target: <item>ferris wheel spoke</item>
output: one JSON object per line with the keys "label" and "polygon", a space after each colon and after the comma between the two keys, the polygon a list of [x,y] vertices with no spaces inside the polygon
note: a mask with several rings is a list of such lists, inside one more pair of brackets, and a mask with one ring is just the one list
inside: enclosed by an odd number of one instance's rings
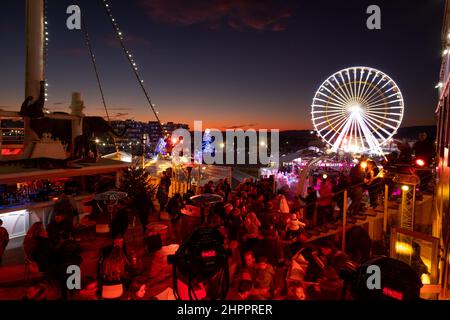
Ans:
{"label": "ferris wheel spoke", "polygon": [[319,94],[339,104],[341,104],[345,105],[346,104],[345,100],[344,102],[340,100],[335,99],[330,96],[325,94],[321,92],[316,93]]}
{"label": "ferris wheel spoke", "polygon": [[[334,92],[342,98],[342,100],[346,102],[346,104],[349,100],[349,97],[345,95],[345,92],[340,92],[334,85],[331,80],[328,80],[329,85],[333,88]],[[333,78],[338,84],[338,82],[335,76],[333,76]]]}
{"label": "ferris wheel spoke", "polygon": [[349,137],[348,146],[353,146],[352,142],[357,139],[356,134],[356,125],[357,127],[356,119],[357,118],[353,117],[352,122],[350,129],[350,133]]}
{"label": "ferris wheel spoke", "polygon": [[352,99],[356,98],[355,97],[355,91],[354,93],[353,88],[352,81],[350,75],[350,70],[345,73],[347,75],[348,83],[347,81],[346,85],[347,83],[350,90]]}
{"label": "ferris wheel spoke", "polygon": [[351,89],[350,91],[351,87],[351,85],[349,90],[349,87],[347,85],[348,83],[346,79],[344,74],[342,72],[340,73],[342,82],[342,86],[347,93],[348,93],[349,97],[349,99],[353,99],[353,95]]}
{"label": "ferris wheel spoke", "polygon": [[339,113],[343,114],[343,111],[341,110],[314,110],[316,111],[312,111],[311,114],[335,114]]}
{"label": "ferris wheel spoke", "polygon": [[[386,127],[396,130],[396,128],[387,124],[382,121],[375,118],[370,118],[366,116],[364,119],[371,123],[375,126],[380,130],[387,134],[389,137],[390,133],[384,128]],[[375,132],[378,132],[378,130],[375,130]]]}
{"label": "ferris wheel spoke", "polygon": [[332,91],[328,88],[326,86],[322,87],[329,92],[332,95],[339,101],[344,104],[346,104],[348,100],[341,96],[337,95],[338,91],[335,88],[331,83],[332,82],[328,82],[328,84],[332,87],[334,91]]}
{"label": "ferris wheel spoke", "polygon": [[379,143],[377,139],[375,137],[371,132],[367,125],[364,121],[363,116],[362,118],[361,114],[359,114],[357,115],[360,121],[361,125],[361,129],[363,132],[365,136],[370,150],[376,150]]}
{"label": "ferris wheel spoke", "polygon": [[380,85],[383,81],[383,76],[378,74],[378,75],[380,78],[376,84],[372,86],[371,90],[362,98],[367,101],[368,101],[373,98],[374,94],[375,95],[381,90]]}
{"label": "ferris wheel spoke", "polygon": [[363,81],[362,81],[364,74],[364,70],[362,69],[361,68],[359,81],[358,83],[358,87],[357,96],[360,97],[361,97],[361,91],[363,88],[362,83],[363,85]]}
{"label": "ferris wheel spoke", "polygon": [[[398,113],[382,111],[377,111],[370,110],[366,111],[366,113],[371,114],[380,114],[387,115],[400,116],[404,115],[402,113]],[[387,110],[389,110],[388,108]]]}
{"label": "ferris wheel spoke", "polygon": [[364,96],[366,93],[370,88],[369,84],[368,86],[368,81],[371,75],[371,71],[368,71],[367,74],[365,81],[364,79],[364,84],[363,89],[360,95],[361,98],[364,102]]}
{"label": "ferris wheel spoke", "polygon": [[346,120],[342,121],[337,129],[331,132],[334,132],[332,136],[329,139],[328,137],[328,141],[332,146],[336,140],[336,136],[341,132],[347,123],[348,121],[348,119],[344,119]]}
{"label": "ferris wheel spoke", "polygon": [[[373,85],[371,87],[362,97],[362,99],[367,100],[367,99],[376,89],[382,81],[383,77],[381,76],[380,76],[379,72],[376,72],[372,80],[372,83]],[[373,84],[376,79],[379,77],[380,78],[377,83]]]}
{"label": "ferris wheel spoke", "polygon": [[362,114],[362,118],[364,122],[370,129],[375,134],[377,134],[380,139],[384,140],[386,138],[379,132],[380,130],[389,135],[389,132],[387,131],[383,128],[363,115]]}
{"label": "ferris wheel spoke", "polygon": [[380,105],[376,107],[372,107],[369,109],[368,107],[368,110],[375,110],[398,109],[404,109],[404,107],[402,106],[391,106],[391,104],[395,104],[395,102],[390,102],[386,105]]}
{"label": "ferris wheel spoke", "polygon": [[[369,102],[367,103],[371,103],[372,99],[376,98],[376,94],[382,95],[384,98],[384,91],[383,91],[385,87],[389,84],[389,81],[387,81],[384,85],[379,88],[378,87],[374,88],[377,89],[369,96],[365,99]],[[384,78],[380,79],[382,80],[382,81],[387,79]],[[382,92],[381,94],[379,93]]]}
{"label": "ferris wheel spoke", "polygon": [[358,130],[360,138],[361,144],[361,150],[364,150],[365,146],[364,139],[361,129],[361,126],[358,121]]}
{"label": "ferris wheel spoke", "polygon": [[[385,104],[380,103],[372,106],[371,107],[367,107],[368,110],[378,110],[391,109],[395,108],[395,106],[391,107],[390,105],[395,104],[398,102],[402,102],[404,100],[400,99],[398,99],[389,102],[383,103]],[[397,106],[399,107],[402,109],[404,108],[401,106]],[[397,109],[399,109],[398,107]]]}
{"label": "ferris wheel spoke", "polygon": [[335,75],[333,75],[333,77],[336,81],[340,88],[344,88],[344,90],[341,90],[343,95],[345,95],[347,99],[347,100],[351,100],[351,96],[350,92],[346,88],[344,79],[341,73],[339,73],[340,77],[340,78],[342,81],[342,83],[338,81],[338,77]]}
{"label": "ferris wheel spoke", "polygon": [[381,117],[380,116],[381,120],[376,118],[377,117],[373,117],[369,119],[380,124],[382,127],[383,128],[387,127],[393,130],[396,130],[396,127],[387,123],[383,121],[381,121],[385,119]]}
{"label": "ferris wheel spoke", "polygon": [[354,80],[353,78],[355,90],[355,97],[358,98],[360,97],[359,93],[360,87],[360,81],[358,79],[358,74],[359,76],[358,70],[359,69],[355,68],[353,74]]}
{"label": "ferris wheel spoke", "polygon": [[[318,104],[313,104],[312,107],[317,108],[324,108],[323,112],[324,111],[325,113],[328,109],[337,110],[338,110],[342,112],[343,111],[343,107],[337,107],[324,105]],[[318,109],[317,111],[319,111]]]}
{"label": "ferris wheel spoke", "polygon": [[[330,123],[330,121],[334,121],[336,119],[340,119],[344,117],[343,115],[339,115],[332,117],[324,116],[328,119],[319,123],[317,123],[317,126],[321,126],[321,125],[326,123]],[[317,118],[312,119],[315,120],[317,120]]]}
{"label": "ferris wheel spoke", "polygon": [[[382,98],[375,101],[369,101],[367,105],[368,109],[369,108],[373,106],[378,106],[376,105],[382,101],[387,100],[389,104],[390,102],[391,104],[391,97],[392,98],[398,95],[398,93],[395,93],[388,96]],[[393,102],[397,101],[399,100],[394,100]]]}
{"label": "ferris wheel spoke", "polygon": [[[332,149],[336,151],[336,150],[340,148],[342,144],[342,142],[345,136],[346,136],[353,118],[353,113],[346,122],[342,130],[339,134],[338,137],[334,143]],[[338,131],[335,132],[338,133]]]}
{"label": "ferris wheel spoke", "polygon": [[330,108],[329,105],[332,105],[339,108],[344,108],[344,105],[341,103],[336,103],[324,100],[325,99],[317,98],[316,96],[315,100],[325,103],[325,105],[320,105],[324,107]]}
{"label": "ferris wheel spoke", "polygon": [[393,122],[397,124],[398,124],[402,121],[400,121],[396,119],[392,119],[388,118],[373,114],[372,114],[369,116],[375,118],[373,119],[379,121],[392,129],[396,130],[396,127],[389,124],[387,121]]}
{"label": "ferris wheel spoke", "polygon": [[326,138],[329,134],[334,132],[334,134],[327,140],[329,141],[333,141],[334,138],[338,132],[342,129],[345,124],[347,120],[347,118],[344,118],[346,119],[342,119],[339,123],[338,122],[334,130],[330,130],[326,132],[327,133],[322,136],[323,139],[327,139]]}

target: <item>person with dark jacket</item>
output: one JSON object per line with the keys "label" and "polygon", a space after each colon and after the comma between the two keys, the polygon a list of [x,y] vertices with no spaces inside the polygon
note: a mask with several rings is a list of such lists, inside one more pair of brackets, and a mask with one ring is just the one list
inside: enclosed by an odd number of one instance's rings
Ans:
{"label": "person with dark jacket", "polygon": [[342,173],[339,177],[338,182],[332,191],[333,191],[333,199],[336,203],[339,209],[339,215],[341,218],[343,214],[344,204],[344,191],[349,189],[350,185],[349,181],[349,177],[348,177],[343,174]]}
{"label": "person with dark jacket", "polygon": [[56,247],[54,253],[54,259],[55,265],[54,265],[56,273],[55,275],[58,281],[60,288],[61,298],[65,300],[73,295],[73,290],[68,290],[67,281],[68,276],[67,271],[69,266],[76,266],[81,267],[82,260],[81,254],[82,250],[78,242],[72,239],[69,234],[63,234],[63,238],[60,243]]}
{"label": "person with dark jacket", "polygon": [[112,226],[111,231],[113,239],[117,234],[125,235],[126,232],[128,228],[129,222],[129,217],[130,209],[125,205],[127,204],[123,201],[119,201],[118,205],[118,209],[116,214],[112,222]]}
{"label": "person with dark jacket", "polygon": [[362,201],[364,190],[364,186],[365,168],[363,168],[362,163],[366,163],[362,161],[350,170],[350,182],[351,186],[350,193],[350,197],[352,202],[348,209],[348,215],[354,215],[358,214],[361,208]]}
{"label": "person with dark jacket", "polygon": [[60,212],[56,212],[51,222],[47,227],[48,236],[51,243],[54,246],[58,245],[62,239],[66,238],[70,238],[74,236],[74,230],[73,223],[67,219],[67,218],[64,214]]}
{"label": "person with dark jacket", "polygon": [[423,132],[419,133],[418,141],[415,142],[412,149],[416,159],[422,159],[428,165],[432,164],[431,163],[432,158],[434,154],[434,141],[428,137],[427,133]]}
{"label": "person with dark jacket", "polygon": [[368,191],[370,200],[370,206],[375,209],[378,205],[378,197],[381,191],[381,178],[378,177],[380,171],[379,170],[375,162],[371,160],[369,160],[365,179],[364,181]]}
{"label": "person with dark jacket", "polygon": [[307,195],[306,197],[300,196],[298,197],[306,204],[304,205],[305,211],[305,217],[307,221],[307,228],[311,228],[313,223],[314,211],[315,213],[316,207],[317,195],[313,187],[308,187],[307,191]]}
{"label": "person with dark jacket", "polygon": [[231,187],[229,183],[228,182],[227,178],[226,177],[223,181],[222,191],[224,192],[224,201],[227,202],[228,200],[228,195],[229,195],[231,191]]}
{"label": "person with dark jacket", "polygon": [[177,193],[170,199],[168,203],[166,208],[168,213],[172,220],[172,221],[176,221],[177,219],[181,217],[181,210],[184,207],[183,200],[180,193]]}
{"label": "person with dark jacket", "polygon": [[165,188],[164,185],[160,184],[158,187],[157,193],[156,195],[160,206],[158,216],[158,220],[162,219],[161,218],[161,212],[165,210],[167,202],[168,202],[168,193],[167,193]]}

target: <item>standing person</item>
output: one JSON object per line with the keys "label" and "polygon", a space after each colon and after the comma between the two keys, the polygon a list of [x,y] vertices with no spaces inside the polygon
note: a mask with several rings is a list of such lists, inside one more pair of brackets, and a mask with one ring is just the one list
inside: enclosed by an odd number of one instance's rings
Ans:
{"label": "standing person", "polygon": [[223,186],[224,198],[224,202],[227,202],[228,200],[228,195],[229,195],[231,191],[231,187],[229,183],[228,182],[227,178],[226,177],[223,181]]}
{"label": "standing person", "polygon": [[166,205],[168,201],[168,195],[166,191],[166,189],[164,185],[160,184],[158,187],[157,194],[157,196],[156,194],[160,206],[158,216],[158,220],[161,220],[161,212],[165,210]]}
{"label": "standing person", "polygon": [[228,219],[228,223],[229,237],[230,240],[238,240],[238,236],[241,224],[243,223],[242,216],[240,209],[236,208],[233,209],[232,209]]}
{"label": "standing person", "polygon": [[129,215],[130,211],[125,201],[121,199],[118,203],[117,210],[116,214],[111,224],[111,232],[113,239],[117,234],[125,235],[126,232],[128,228],[129,222]]}
{"label": "standing person", "polygon": [[331,182],[327,179],[323,179],[320,187],[318,200],[317,201],[317,226],[321,226],[331,221],[332,217],[332,187]]}
{"label": "standing person", "polygon": [[339,214],[338,218],[342,217],[343,213],[344,205],[344,191],[348,189],[350,185],[349,181],[349,177],[341,173],[338,179],[338,181],[336,185],[333,189],[333,199],[336,203],[336,204],[339,209]]}
{"label": "standing person", "polygon": [[204,193],[213,194],[215,189],[214,187],[214,183],[211,179],[206,185],[205,183],[204,189]]}
{"label": "standing person", "polygon": [[171,179],[167,171],[163,171],[162,176],[160,180],[160,185],[162,185],[166,193],[169,194],[169,192],[171,184]]}
{"label": "standing person", "polygon": [[304,205],[305,211],[305,216],[307,223],[307,228],[309,228],[313,227],[313,219],[316,208],[317,195],[313,187],[308,187],[306,197],[299,196],[299,198],[306,204]]}
{"label": "standing person", "polygon": [[60,289],[61,297],[64,301],[68,298],[72,298],[73,290],[68,290],[67,283],[68,273],[67,275],[67,270],[69,266],[76,266],[81,267],[82,260],[81,253],[82,249],[78,242],[72,239],[69,234],[63,234],[63,238],[60,243],[55,249],[55,265],[56,277],[58,281]]}
{"label": "standing person", "polygon": [[375,162],[371,160],[367,161],[367,165],[368,163],[366,176],[364,180],[366,186],[369,194],[370,204],[370,205],[374,210],[378,205],[378,198],[380,190],[380,184],[381,182],[379,176],[378,178],[379,172],[379,170]]}
{"label": "standing person", "polygon": [[7,230],[3,226],[3,222],[0,218],[0,266],[2,263],[2,257],[9,241],[9,234]]}
{"label": "standing person", "polygon": [[361,204],[363,196],[364,191],[363,184],[364,184],[365,170],[362,166],[362,162],[361,162],[350,170],[350,180],[351,188],[350,197],[352,202],[348,209],[349,216],[358,214],[361,208]]}
{"label": "standing person", "polygon": [[433,140],[428,137],[427,133],[423,132],[420,132],[418,137],[418,141],[414,143],[412,150],[414,154],[416,159],[422,159],[428,166],[431,164],[432,158],[434,154],[434,144]]}

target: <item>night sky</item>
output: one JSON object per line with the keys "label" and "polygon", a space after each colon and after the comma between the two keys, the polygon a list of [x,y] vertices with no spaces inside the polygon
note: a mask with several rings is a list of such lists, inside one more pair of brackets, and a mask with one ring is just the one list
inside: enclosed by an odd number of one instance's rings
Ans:
{"label": "night sky", "polygon": [[[403,126],[434,124],[434,111],[437,100],[436,84],[439,77],[441,49],[441,33],[444,0],[391,0],[387,1],[343,0],[309,0],[287,1],[265,0],[109,0],[111,9],[139,66],[143,78],[163,122],[171,121],[188,123],[192,128],[194,120],[204,120],[204,125],[221,129],[232,126],[277,129],[311,129],[310,106],[315,92],[324,79],[341,68],[363,65],[382,70],[397,82],[405,98],[405,115]],[[67,5],[76,4],[77,0],[48,0],[48,18],[50,30],[50,42],[46,74],[49,85],[49,100],[47,106],[51,111],[67,111],[72,91],[81,91],[89,114],[105,115],[82,31],[70,31],[65,27]],[[155,120],[119,46],[100,0],[81,0],[82,17],[89,28],[111,115],[124,114],[120,119]],[[0,15],[0,38],[2,45],[0,52],[0,108],[19,109],[24,97],[24,0],[2,0]],[[378,4],[382,10],[382,31],[371,31],[366,28],[366,8],[371,4]]]}

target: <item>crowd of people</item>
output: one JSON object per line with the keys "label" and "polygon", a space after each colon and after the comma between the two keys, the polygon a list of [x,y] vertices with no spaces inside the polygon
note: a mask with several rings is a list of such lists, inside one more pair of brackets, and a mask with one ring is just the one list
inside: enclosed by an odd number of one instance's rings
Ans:
{"label": "crowd of people", "polygon": [[[385,181],[376,162],[363,157],[348,173],[342,172],[336,175],[323,174],[307,189],[306,194],[296,194],[284,189],[275,192],[273,178],[248,179],[233,188],[227,179],[222,179],[215,183],[210,181],[196,191],[190,190],[184,194],[175,194],[169,198],[171,182],[170,174],[164,171],[157,189],[156,199],[159,204],[159,212],[151,206],[152,210],[142,213],[141,223],[145,234],[149,214],[154,213],[161,221],[161,212],[167,212],[173,225],[181,222],[185,205],[194,205],[190,198],[196,194],[215,194],[221,196],[223,201],[210,205],[202,214],[200,224],[220,231],[224,238],[224,244],[230,251],[229,259],[230,287],[227,298],[240,300],[255,299],[339,299],[343,283],[339,276],[340,269],[366,261],[372,254],[386,254],[386,248],[378,243],[374,244],[365,229],[356,225],[348,231],[346,252],[341,252],[339,234],[314,242],[308,241],[315,232],[323,232],[342,218],[345,202],[349,204],[347,213],[349,217],[356,217],[367,209],[363,201],[363,194],[368,193],[368,207],[377,208]],[[91,299],[143,299],[149,297],[146,293],[148,280],[143,274],[143,265],[134,253],[128,250],[124,239],[133,210],[126,201],[119,201],[111,225],[111,243],[100,251],[96,277],[84,278],[82,296]],[[56,206],[53,218],[45,230],[42,222],[37,222],[30,228],[24,241],[26,258],[36,263],[48,281],[59,285],[62,298],[70,298],[71,293],[66,286],[66,267],[73,264],[78,265],[82,262],[81,247],[75,236],[73,221],[77,217],[69,197],[63,197]],[[99,203],[93,205],[93,216],[99,211],[104,211]],[[215,297],[214,292],[209,292],[206,297]],[[0,254],[4,244],[0,238]],[[345,191],[350,201],[344,199]]]}
{"label": "crowd of people", "polygon": [[[288,194],[276,193],[273,189],[273,182],[271,178],[255,181],[248,179],[232,190],[225,179],[219,181],[216,185],[211,180],[202,188],[202,192],[213,193],[222,196],[223,202],[211,204],[204,225],[212,228],[216,228],[223,234],[225,246],[231,251],[229,259],[230,285],[227,298],[236,300],[259,299],[339,299],[342,286],[342,280],[338,277],[339,270],[351,261],[359,263],[370,257],[372,250],[372,242],[366,231],[361,227],[355,226],[351,231],[346,254],[338,249],[340,240],[334,237],[309,244],[307,232],[313,227],[311,220],[318,210],[322,216],[323,224],[333,218],[328,207],[338,202],[333,190],[333,182],[324,178],[317,198],[315,188],[309,188],[306,197],[292,197]],[[365,187],[371,184],[374,175],[372,167],[365,172],[365,168],[359,167],[362,172]],[[189,201],[183,201],[180,195],[173,196],[181,204],[176,208],[180,210]],[[207,289],[207,298],[215,295]],[[381,252],[378,248],[375,252]]]}

